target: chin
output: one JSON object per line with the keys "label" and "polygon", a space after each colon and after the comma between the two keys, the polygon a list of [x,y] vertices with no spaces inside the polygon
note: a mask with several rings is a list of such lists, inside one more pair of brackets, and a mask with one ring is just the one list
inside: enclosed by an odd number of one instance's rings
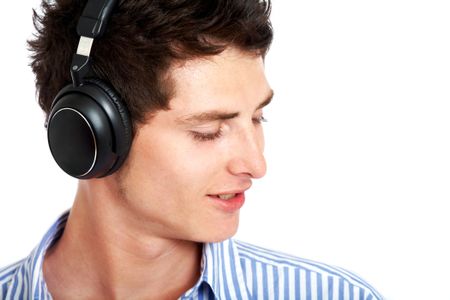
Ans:
{"label": "chin", "polygon": [[237,232],[239,223],[239,219],[237,218],[238,219],[234,222],[225,222],[221,224],[217,224],[217,226],[213,228],[214,227],[209,227],[212,229],[216,229],[213,231],[208,233],[203,242],[209,243],[220,242],[228,239],[234,236]]}

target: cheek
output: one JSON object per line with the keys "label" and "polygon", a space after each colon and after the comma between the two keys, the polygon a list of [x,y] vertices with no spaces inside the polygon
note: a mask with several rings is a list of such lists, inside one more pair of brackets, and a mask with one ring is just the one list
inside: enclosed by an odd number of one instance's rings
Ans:
{"label": "cheek", "polygon": [[220,153],[215,143],[201,143],[199,144],[191,142],[190,145],[186,145],[186,148],[178,154],[177,161],[179,164],[181,172],[186,175],[188,181],[192,183],[199,183],[203,182],[206,186],[209,182],[213,181],[215,176],[220,170],[222,163]]}
{"label": "cheek", "polygon": [[197,143],[193,141],[188,137],[177,136],[170,138],[166,136],[158,139],[144,140],[137,141],[132,154],[132,162],[130,170],[133,175],[134,180],[145,184],[149,187],[157,185],[157,189],[171,192],[184,193],[203,191],[210,186],[221,163],[218,153],[217,144],[211,143]]}

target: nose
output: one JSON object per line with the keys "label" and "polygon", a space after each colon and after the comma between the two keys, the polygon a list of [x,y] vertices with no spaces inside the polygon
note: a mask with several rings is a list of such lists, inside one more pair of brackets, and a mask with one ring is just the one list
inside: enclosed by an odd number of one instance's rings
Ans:
{"label": "nose", "polygon": [[264,138],[262,130],[263,129],[253,128],[250,130],[242,131],[237,140],[235,147],[233,147],[231,158],[229,161],[228,168],[231,173],[235,175],[244,175],[249,176],[252,178],[262,178],[266,173],[266,162],[263,154],[264,148]]}

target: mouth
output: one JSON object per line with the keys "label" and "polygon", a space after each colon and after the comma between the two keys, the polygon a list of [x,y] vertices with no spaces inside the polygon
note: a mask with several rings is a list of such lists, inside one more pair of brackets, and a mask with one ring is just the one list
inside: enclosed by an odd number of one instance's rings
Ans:
{"label": "mouth", "polygon": [[207,195],[220,209],[226,212],[235,212],[239,210],[243,205],[245,201],[245,194],[244,192],[241,192],[237,193],[218,194],[214,195]]}
{"label": "mouth", "polygon": [[225,200],[229,200],[235,197],[236,197],[237,193],[233,193],[231,194],[225,194],[211,195],[209,196],[220,198],[218,199]]}

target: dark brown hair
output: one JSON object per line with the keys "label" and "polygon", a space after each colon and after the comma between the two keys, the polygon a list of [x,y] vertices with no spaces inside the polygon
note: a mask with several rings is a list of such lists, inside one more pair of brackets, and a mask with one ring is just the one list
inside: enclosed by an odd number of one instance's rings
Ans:
{"label": "dark brown hair", "polygon": [[[265,56],[272,40],[272,28],[269,20],[270,10],[270,1],[256,0],[122,0],[114,12],[103,36],[95,41],[91,53],[93,64],[92,69],[96,76],[111,83],[125,102],[130,112],[133,122],[144,122],[146,113],[169,108],[169,101],[173,92],[170,76],[166,76],[169,68],[175,60],[184,60],[217,54],[232,46],[249,53]],[[31,67],[36,76],[36,85],[39,103],[42,109],[48,114],[54,97],[61,88],[71,82],[69,70],[72,57],[76,49],[79,37],[76,32],[76,25],[87,0],[42,0],[42,16],[35,11],[33,17],[36,33],[33,39],[28,42],[32,55]]]}

